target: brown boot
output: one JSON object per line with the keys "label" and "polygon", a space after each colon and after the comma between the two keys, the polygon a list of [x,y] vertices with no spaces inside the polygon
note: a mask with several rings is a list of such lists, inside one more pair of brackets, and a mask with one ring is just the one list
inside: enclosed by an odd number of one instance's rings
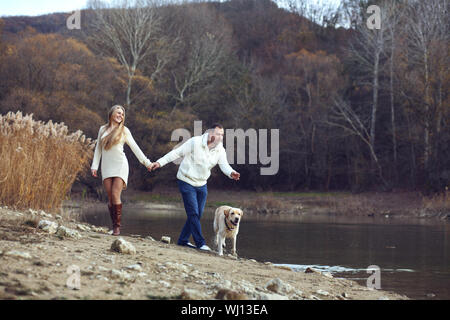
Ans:
{"label": "brown boot", "polygon": [[122,210],[122,204],[113,204],[113,208],[115,219],[115,224],[113,228],[113,235],[117,236],[120,235],[121,220]]}
{"label": "brown boot", "polygon": [[114,229],[115,221],[115,216],[112,204],[109,204],[108,202],[108,207],[110,216],[112,223]]}

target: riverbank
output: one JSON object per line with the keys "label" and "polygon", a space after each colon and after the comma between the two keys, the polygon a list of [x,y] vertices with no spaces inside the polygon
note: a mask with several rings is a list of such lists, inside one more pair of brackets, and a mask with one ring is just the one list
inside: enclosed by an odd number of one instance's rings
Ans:
{"label": "riverbank", "polygon": [[[303,218],[324,216],[343,217],[348,219],[357,218],[385,219],[422,220],[429,220],[435,222],[450,222],[450,195],[448,191],[432,196],[425,196],[420,193],[408,191],[402,192],[371,192],[356,194],[348,192],[266,192],[219,190],[209,188],[206,207],[216,208],[222,205],[228,205],[244,209],[246,214],[256,215],[268,218]],[[182,206],[182,199],[177,189],[164,187],[150,192],[144,192],[132,190],[123,192],[123,201],[133,203],[147,203],[170,204]],[[80,196],[74,195],[74,200],[79,200]]]}
{"label": "riverbank", "polygon": [[266,261],[257,261],[239,257],[220,257],[213,253],[207,253],[166,243],[149,237],[131,236],[120,237],[133,247],[130,254],[116,252],[111,249],[112,245],[118,238],[108,234],[106,229],[78,222],[76,217],[67,212],[62,212],[58,215],[33,210],[17,211],[6,208],[0,208],[0,299],[221,299],[242,299],[339,300],[354,299],[359,300],[396,299],[407,299],[407,297],[394,293],[367,288],[349,280],[333,278],[331,274],[322,273],[312,270],[305,272],[295,272],[287,267],[280,267]]}

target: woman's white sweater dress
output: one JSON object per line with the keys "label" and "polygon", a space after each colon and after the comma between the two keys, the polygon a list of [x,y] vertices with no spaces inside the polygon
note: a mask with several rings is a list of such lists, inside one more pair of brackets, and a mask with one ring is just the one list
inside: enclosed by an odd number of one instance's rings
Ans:
{"label": "woman's white sweater dress", "polygon": [[141,164],[147,167],[152,163],[143,153],[134,140],[130,131],[126,126],[124,129],[124,134],[120,141],[108,150],[105,150],[104,147],[100,148],[99,144],[101,140],[106,134],[106,125],[100,127],[92,164],[91,169],[98,170],[99,164],[101,158],[101,168],[102,180],[112,177],[118,177],[122,178],[125,184],[123,189],[126,189],[127,185],[129,171],[129,167],[127,159],[123,149],[124,143],[127,143]]}

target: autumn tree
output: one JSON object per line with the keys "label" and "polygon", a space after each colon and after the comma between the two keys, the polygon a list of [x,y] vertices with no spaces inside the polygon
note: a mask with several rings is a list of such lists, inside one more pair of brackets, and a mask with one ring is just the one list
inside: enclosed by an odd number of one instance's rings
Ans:
{"label": "autumn tree", "polygon": [[[295,154],[303,161],[302,166],[307,185],[311,183],[312,176],[320,176],[325,186],[329,185],[329,167],[331,160],[326,150],[329,146],[330,138],[323,125],[327,122],[333,101],[339,95],[345,84],[342,80],[339,59],[333,55],[328,55],[322,51],[313,53],[303,49],[301,51],[286,55],[289,71],[285,76],[285,82],[288,88],[290,103],[294,105],[294,109],[290,116],[295,125],[296,131],[296,139],[288,139],[289,143],[281,150]],[[284,125],[290,125],[290,121]],[[298,138],[300,142],[295,142]]]}
{"label": "autumn tree", "polygon": [[136,0],[130,1],[126,0],[116,1],[111,4],[100,0],[90,0],[87,7],[92,10],[92,15],[89,20],[87,30],[88,35],[97,49],[106,56],[114,56],[126,70],[128,75],[125,98],[126,105],[130,107],[134,103],[133,84],[138,73],[138,69],[146,59],[153,58],[153,68],[147,76],[147,85],[151,86],[153,81],[165,67],[170,57],[170,48],[176,45],[178,38],[170,42],[162,34],[163,29],[161,17],[158,13],[158,2],[153,0]]}
{"label": "autumn tree", "polygon": [[114,99],[114,88],[117,84],[110,61],[95,57],[91,51],[84,44],[72,39],[53,34],[34,34],[24,37],[9,47],[3,67],[0,71],[0,77],[5,80],[8,90],[0,104],[0,113],[19,110],[25,113],[33,113],[37,119],[64,122],[68,125],[70,130],[81,129],[91,137],[95,136],[95,127],[104,122],[104,115]]}

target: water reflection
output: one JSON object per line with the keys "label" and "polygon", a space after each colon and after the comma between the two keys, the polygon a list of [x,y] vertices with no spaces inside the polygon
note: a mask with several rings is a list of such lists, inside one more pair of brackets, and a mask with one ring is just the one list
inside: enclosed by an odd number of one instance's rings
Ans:
{"label": "water reflection", "polygon": [[[449,234],[450,228],[448,223],[433,224],[428,221],[422,225],[408,224],[404,221],[364,219],[345,221],[325,217],[304,219],[300,218],[295,221],[288,221],[284,218],[272,219],[262,216],[254,217],[244,215],[237,242],[237,249],[239,256],[264,261],[270,261],[274,263],[296,265],[299,271],[308,266],[315,266],[332,273],[337,277],[351,278],[364,285],[369,275],[365,269],[372,264],[381,267],[381,289],[399,292],[415,299],[450,299],[450,260],[449,251],[450,239]],[[124,235],[137,234],[144,236],[150,235],[158,241],[163,235],[171,237],[173,244],[177,240],[186,218],[184,210],[164,207],[128,207],[124,209],[122,221],[123,226],[121,230]],[[101,206],[84,210],[82,219],[92,224],[110,227],[110,219],[106,209]],[[209,208],[205,212],[201,222],[204,236],[210,246],[213,246],[213,209]]]}

